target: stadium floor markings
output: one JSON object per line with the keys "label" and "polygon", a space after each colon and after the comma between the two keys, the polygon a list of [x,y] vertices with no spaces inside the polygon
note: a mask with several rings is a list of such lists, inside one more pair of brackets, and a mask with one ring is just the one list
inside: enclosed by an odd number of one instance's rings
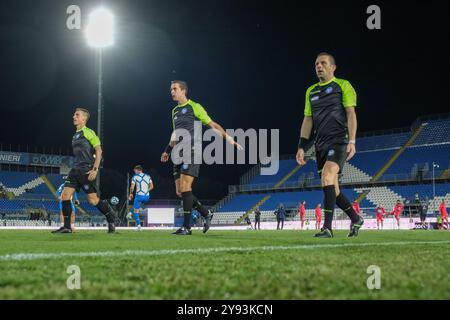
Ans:
{"label": "stadium floor markings", "polygon": [[205,248],[181,249],[144,250],[107,251],[87,252],[71,252],[49,253],[17,253],[0,255],[0,261],[16,261],[48,259],[56,259],[68,257],[71,258],[98,257],[113,257],[136,256],[159,256],[166,255],[189,254],[196,254],[232,252],[276,251],[297,250],[324,249],[343,248],[378,246],[392,246],[415,245],[425,245],[423,244],[435,245],[450,244],[450,241],[405,241],[401,242],[362,243],[332,244],[317,244],[305,245],[283,246],[269,246],[247,247],[227,247]]}

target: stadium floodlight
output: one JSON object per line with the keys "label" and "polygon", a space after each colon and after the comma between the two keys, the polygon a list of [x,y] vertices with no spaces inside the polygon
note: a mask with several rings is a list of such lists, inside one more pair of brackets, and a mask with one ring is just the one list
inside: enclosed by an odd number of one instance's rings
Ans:
{"label": "stadium floodlight", "polygon": [[[104,146],[103,135],[103,79],[103,68],[102,53],[103,49],[114,44],[114,17],[111,11],[101,6],[90,13],[87,25],[85,30],[85,34],[88,45],[96,49],[98,62],[98,110],[97,129],[97,133],[101,140]],[[100,175],[97,176],[96,186],[100,197]]]}
{"label": "stadium floodlight", "polygon": [[114,17],[112,13],[108,10],[102,7],[91,12],[85,32],[86,37],[88,45],[95,48],[102,48],[107,47],[113,45],[114,41],[113,32],[114,34]]}
{"label": "stadium floodlight", "polygon": [[432,166],[432,180],[433,196],[433,202],[436,206],[435,200],[434,202],[435,194],[435,168],[439,168],[439,165],[433,161]]}

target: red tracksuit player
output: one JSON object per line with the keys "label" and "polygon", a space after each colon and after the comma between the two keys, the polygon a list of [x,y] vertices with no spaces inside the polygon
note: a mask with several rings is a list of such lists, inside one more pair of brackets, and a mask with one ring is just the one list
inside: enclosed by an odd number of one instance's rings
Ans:
{"label": "red tracksuit player", "polygon": [[445,222],[447,227],[447,231],[449,229],[448,216],[448,214],[446,208],[445,200],[443,199],[440,205],[439,210],[440,213],[442,218],[442,227],[444,224],[444,220]]}
{"label": "red tracksuit player", "polygon": [[306,221],[306,211],[305,206],[306,202],[304,201],[302,201],[299,207],[300,218],[301,224],[301,228],[303,231],[304,224],[305,219]]}
{"label": "red tracksuit player", "polygon": [[316,205],[315,211],[316,223],[315,227],[318,231],[320,229],[322,214],[321,205],[320,203]]}
{"label": "red tracksuit player", "polygon": [[378,206],[376,210],[376,218],[378,231],[380,228],[380,223],[381,225],[381,229],[383,229],[383,224],[384,216],[386,213],[385,209],[383,208],[384,207]]}
{"label": "red tracksuit player", "polygon": [[404,207],[400,200],[397,200],[397,201],[394,207],[392,212],[390,213],[394,215],[394,216],[397,221],[398,229],[400,229],[400,215],[403,211]]}
{"label": "red tracksuit player", "polygon": [[361,214],[361,210],[358,202],[356,201],[354,201],[352,205],[353,208],[355,212],[359,215]]}

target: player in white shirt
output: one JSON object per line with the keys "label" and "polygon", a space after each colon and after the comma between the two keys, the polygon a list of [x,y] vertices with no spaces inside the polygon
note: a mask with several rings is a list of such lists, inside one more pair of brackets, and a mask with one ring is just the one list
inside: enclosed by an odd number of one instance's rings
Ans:
{"label": "player in white shirt", "polygon": [[135,230],[140,231],[141,227],[139,213],[142,209],[142,205],[147,202],[150,198],[150,192],[154,187],[152,180],[149,174],[144,173],[142,165],[136,165],[134,168],[134,172],[135,174],[132,178],[129,196],[129,200],[133,200],[133,194],[136,187],[136,194],[134,198],[133,210],[137,228]]}

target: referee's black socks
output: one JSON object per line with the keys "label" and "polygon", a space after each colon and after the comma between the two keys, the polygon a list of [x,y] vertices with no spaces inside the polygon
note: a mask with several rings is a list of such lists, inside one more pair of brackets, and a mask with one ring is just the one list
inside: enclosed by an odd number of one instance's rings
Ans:
{"label": "referee's black socks", "polygon": [[336,202],[337,206],[345,212],[353,223],[357,222],[359,218],[357,214],[354,210],[350,202],[349,201],[341,191],[340,193],[336,198]]}
{"label": "referee's black socks", "polygon": [[63,200],[62,203],[62,210],[64,221],[64,227],[68,229],[71,229],[70,220],[70,216],[72,212],[72,208],[71,201],[69,200]]}
{"label": "referee's black socks", "polygon": [[111,213],[113,210],[111,206],[109,204],[107,200],[100,200],[96,206],[99,211],[104,215],[109,223],[114,222],[113,220],[112,222],[112,217]]}
{"label": "referee's black socks", "polygon": [[201,203],[195,196],[194,194],[193,196],[193,208],[199,212],[203,217],[207,217],[209,213],[209,212]]}
{"label": "referee's black socks", "polygon": [[325,216],[324,227],[330,230],[332,230],[332,224],[334,212],[334,208],[336,203],[336,197],[335,186],[333,185],[323,186],[324,198],[324,212]]}
{"label": "referee's black socks", "polygon": [[195,198],[191,190],[187,192],[182,192],[183,209],[184,213],[184,221],[183,225],[186,229],[190,229],[190,220],[193,207],[194,203],[194,198]]}

